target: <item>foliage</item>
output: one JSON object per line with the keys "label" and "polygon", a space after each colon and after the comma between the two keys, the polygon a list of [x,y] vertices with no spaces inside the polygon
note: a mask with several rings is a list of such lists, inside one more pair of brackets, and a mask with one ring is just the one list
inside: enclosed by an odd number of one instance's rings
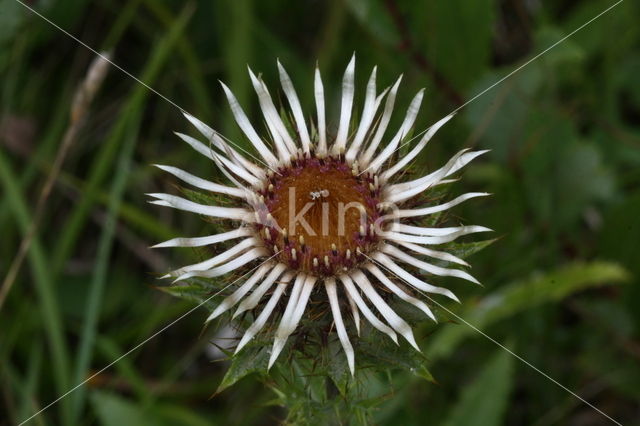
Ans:
{"label": "foliage", "polygon": [[[640,229],[637,218],[640,207],[640,28],[634,23],[640,11],[637,2],[626,1],[480,96],[476,96],[613,3],[604,0],[537,2],[354,0],[299,2],[137,0],[127,1],[45,0],[28,4],[97,50],[110,50],[116,63],[176,104],[170,103],[112,67],[69,151],[22,269],[0,312],[0,420],[17,425],[83,379],[120,359],[28,424],[168,425],[305,423],[380,424],[606,424],[606,419],[466,325],[466,321],[624,424],[634,423],[639,395],[638,343],[640,336]],[[293,362],[276,364],[267,377],[264,342],[256,341],[229,361],[238,330],[226,327],[228,316],[203,328],[203,321],[225,292],[184,318],[180,316],[230,283],[235,277],[168,286],[156,279],[172,268],[206,255],[206,250],[151,250],[147,247],[174,236],[207,235],[217,223],[147,205],[143,193],[173,191],[176,182],[149,165],[170,163],[206,178],[223,180],[210,163],[177,139],[171,131],[194,133],[175,105],[213,125],[245,149],[249,146],[235,127],[217,80],[227,81],[253,119],[258,106],[245,70],[248,64],[276,89],[275,56],[287,66],[306,111],[313,111],[312,68],[319,62],[335,124],[342,71],[353,51],[357,56],[357,102],[360,107],[368,70],[377,63],[380,88],[405,74],[396,104],[405,106],[418,89],[426,85],[426,99],[414,135],[472,98],[429,144],[414,167],[433,171],[463,146],[492,150],[467,168],[463,179],[429,196],[452,196],[471,191],[491,192],[492,196],[458,205],[446,221],[483,224],[496,231],[486,243],[471,238],[447,248],[468,259],[483,288],[447,279],[437,284],[454,288],[462,304],[433,299],[440,324],[427,322],[403,304],[396,305],[417,325],[416,338],[424,353],[405,351],[366,329],[356,357],[360,368],[352,379],[334,333],[320,353],[309,353],[294,337],[281,356]],[[37,200],[70,124],[69,113],[75,90],[95,55],[13,0],[0,0],[0,278],[6,273],[35,214]],[[178,322],[130,353],[131,349],[178,318]],[[378,372],[371,365],[387,362],[390,371]],[[233,325],[239,329],[251,318],[247,315]]]}

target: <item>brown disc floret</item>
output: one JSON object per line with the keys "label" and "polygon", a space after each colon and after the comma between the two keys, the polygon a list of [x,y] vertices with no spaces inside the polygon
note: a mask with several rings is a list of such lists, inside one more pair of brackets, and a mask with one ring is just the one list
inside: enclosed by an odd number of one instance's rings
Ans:
{"label": "brown disc floret", "polygon": [[270,248],[277,257],[292,268],[317,275],[334,275],[347,271],[364,260],[366,255],[378,244],[375,228],[378,217],[379,190],[375,185],[378,179],[367,173],[360,174],[356,167],[348,165],[342,156],[331,156],[320,158],[312,154],[300,157],[286,167],[282,167],[275,173],[270,174],[269,180],[261,194],[264,198],[265,216],[257,226],[266,247]]}

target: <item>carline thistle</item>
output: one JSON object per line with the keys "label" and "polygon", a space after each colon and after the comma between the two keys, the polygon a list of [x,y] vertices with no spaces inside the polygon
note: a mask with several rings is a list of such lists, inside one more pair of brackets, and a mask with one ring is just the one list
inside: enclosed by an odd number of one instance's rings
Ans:
{"label": "carline thistle", "polygon": [[[268,130],[262,136],[253,126],[230,89],[221,83],[236,122],[257,153],[253,155],[240,149],[192,115],[184,115],[206,139],[207,144],[181,133],[176,134],[197,151],[212,160],[230,183],[211,182],[171,166],[157,166],[195,188],[234,199],[236,207],[205,205],[170,194],[152,193],[153,203],[228,221],[231,230],[208,236],[172,239],[154,247],[203,247],[233,240],[240,242],[204,261],[180,268],[166,275],[179,281],[194,277],[212,278],[244,270],[249,271],[236,289],[218,304],[207,322],[235,307],[234,318],[241,313],[254,310],[254,322],[245,330],[235,350],[236,354],[271,321],[278,322],[268,365],[272,366],[303,317],[312,293],[324,291],[338,338],[346,356],[351,374],[355,372],[355,355],[351,340],[360,333],[361,315],[375,328],[398,343],[398,333],[419,351],[411,327],[387,303],[389,295],[415,306],[435,322],[436,318],[420,293],[437,294],[459,301],[451,291],[428,282],[435,276],[452,276],[479,283],[461,267],[469,266],[465,261],[436,247],[468,234],[491,230],[481,226],[427,227],[418,224],[423,218],[445,211],[469,199],[489,195],[481,192],[466,193],[441,204],[430,203],[425,196],[434,187],[452,181],[451,176],[485,151],[461,150],[439,169],[411,181],[398,178],[415,159],[434,135],[453,115],[443,118],[419,135],[417,143],[404,156],[394,156],[401,145],[407,144],[423,98],[423,90],[419,91],[410,103],[399,129],[387,132],[402,76],[390,87],[377,93],[375,66],[368,81],[360,121],[353,121],[355,54],[344,72],[338,127],[335,136],[328,134],[323,83],[317,67],[314,80],[316,123],[307,123],[292,81],[281,64],[277,63],[282,89],[288,102],[294,126],[289,127],[281,117],[264,82],[248,69]],[[355,330],[349,330],[344,317],[350,313]]]}

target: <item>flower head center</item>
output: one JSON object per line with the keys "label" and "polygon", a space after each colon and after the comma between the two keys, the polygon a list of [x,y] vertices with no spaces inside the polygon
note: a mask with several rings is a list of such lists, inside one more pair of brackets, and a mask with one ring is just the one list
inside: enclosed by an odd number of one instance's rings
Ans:
{"label": "flower head center", "polygon": [[281,168],[278,175],[271,175],[269,183],[263,193],[266,209],[270,215],[266,222],[259,225],[265,245],[277,253],[280,260],[295,269],[322,276],[338,274],[350,269],[365,259],[364,255],[372,250],[378,242],[375,228],[378,217],[379,190],[375,185],[376,179],[368,174],[361,175],[340,157],[319,158],[313,155],[294,160],[290,166]]}

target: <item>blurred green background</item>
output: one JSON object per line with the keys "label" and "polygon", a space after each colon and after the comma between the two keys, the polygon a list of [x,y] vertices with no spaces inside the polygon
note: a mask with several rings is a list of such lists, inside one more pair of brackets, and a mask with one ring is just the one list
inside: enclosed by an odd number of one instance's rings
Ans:
{"label": "blurred green background", "polygon": [[[464,108],[431,142],[420,162],[433,170],[464,146],[493,150],[468,168],[452,194],[486,190],[494,196],[457,207],[454,214],[464,222],[491,226],[499,240],[469,260],[485,288],[447,280],[463,302],[449,308],[623,424],[640,424],[640,110],[640,6],[628,0]],[[426,98],[416,129],[425,128],[611,5],[612,1],[469,0],[439,1],[363,0],[296,1],[30,0],[31,6],[96,49],[112,51],[115,62],[191,113],[219,129],[235,142],[246,145],[232,121],[217,80],[226,81],[255,120],[261,120],[245,65],[262,74],[278,96],[276,56],[286,65],[307,111],[313,111],[312,77],[316,60],[322,72],[335,122],[341,75],[353,51],[357,56],[357,101],[360,106],[370,68],[377,63],[379,87],[387,86],[404,73],[398,105],[406,105],[417,90],[426,86]],[[219,177],[212,164],[177,139],[171,131],[193,131],[175,107],[113,67],[87,111],[43,211],[39,229],[0,313],[0,423],[15,425],[194,306],[156,290],[158,274],[197,258],[198,252],[178,250],[152,251],[148,246],[173,236],[206,234],[207,225],[196,216],[147,205],[144,192],[175,192],[174,182],[149,164],[172,164],[213,180]],[[210,399],[229,364],[209,341],[229,347],[223,322],[202,332],[206,311],[199,309],[30,422],[35,425],[140,425],[275,424],[287,416],[283,408],[272,405],[273,392],[252,376]],[[12,0],[0,0],[0,275],[3,279],[35,214],[38,197],[70,126],[69,109],[94,54]],[[494,425],[609,425],[606,418],[465,325],[437,310],[443,322],[417,333],[437,384],[400,372],[367,382],[371,395],[380,397],[372,419],[375,424]]]}

